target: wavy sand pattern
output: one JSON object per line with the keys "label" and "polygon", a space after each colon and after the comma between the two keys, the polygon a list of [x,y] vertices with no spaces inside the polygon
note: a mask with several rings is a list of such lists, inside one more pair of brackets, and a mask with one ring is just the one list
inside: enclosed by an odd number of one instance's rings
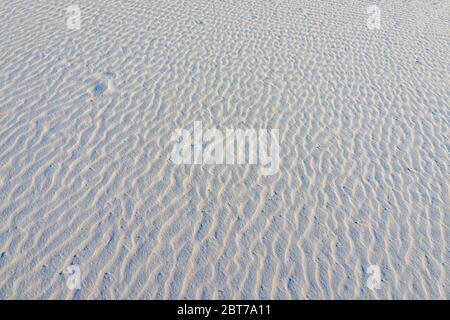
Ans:
{"label": "wavy sand pattern", "polygon": [[[0,5],[0,258],[0,299],[214,298],[345,299],[355,298],[449,299],[448,261],[449,221],[449,145],[450,0],[419,1],[281,0],[105,1],[10,0]],[[174,165],[169,159],[173,145],[169,139],[175,128],[191,128],[195,120],[209,128],[280,128],[280,172],[271,176],[261,176],[256,165]],[[82,290],[69,291],[63,271],[72,263],[81,266]],[[77,2],[83,14],[80,31],[66,29],[66,6]],[[366,8],[373,3],[381,7],[382,30],[368,30]],[[380,265],[382,276],[381,290],[371,290],[366,285],[369,265]]]}

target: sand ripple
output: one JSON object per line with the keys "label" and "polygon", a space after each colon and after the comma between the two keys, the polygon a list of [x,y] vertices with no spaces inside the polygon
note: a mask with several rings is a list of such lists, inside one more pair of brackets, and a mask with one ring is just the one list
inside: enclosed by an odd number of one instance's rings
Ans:
{"label": "sand ripple", "polygon": [[[171,1],[78,1],[83,17],[81,31],[66,29],[64,1],[10,0],[0,5],[0,272],[0,299],[189,298],[284,298],[289,299],[348,298],[448,298],[449,127],[450,1],[381,1],[383,30],[370,32],[366,27],[366,7],[374,1],[215,0]],[[191,128],[194,121],[202,121],[205,127],[232,128],[280,128],[281,172],[272,176],[261,176],[256,166],[178,166],[170,162],[170,134],[177,128]],[[73,263],[82,269],[82,290],[72,292],[66,288],[64,270]],[[367,267],[379,264],[383,276],[380,291],[367,289]]]}

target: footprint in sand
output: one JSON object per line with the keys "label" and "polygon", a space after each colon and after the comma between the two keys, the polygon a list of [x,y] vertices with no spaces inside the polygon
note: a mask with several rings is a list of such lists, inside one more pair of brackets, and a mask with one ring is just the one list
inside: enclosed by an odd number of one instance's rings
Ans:
{"label": "footprint in sand", "polygon": [[94,87],[93,90],[93,92],[94,96],[98,96],[102,94],[106,91],[106,87],[105,83],[101,82],[97,82]]}
{"label": "footprint in sand", "polygon": [[105,73],[101,75],[97,75],[97,79],[94,84],[92,90],[92,94],[96,97],[100,96],[104,94],[112,94],[116,92],[116,88],[112,80],[113,76],[114,77],[113,73],[109,72],[105,72]]}

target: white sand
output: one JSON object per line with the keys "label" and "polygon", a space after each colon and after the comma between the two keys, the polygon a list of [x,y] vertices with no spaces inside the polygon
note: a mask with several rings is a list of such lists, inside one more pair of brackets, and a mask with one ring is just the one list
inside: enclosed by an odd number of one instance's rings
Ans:
{"label": "white sand", "polygon": [[[281,0],[105,1],[11,0],[0,4],[0,299],[194,298],[360,299],[449,299],[448,261],[449,221],[449,148],[450,0],[419,1]],[[222,128],[280,128],[280,172],[271,176],[262,176],[257,165],[176,165],[169,160],[173,146],[169,137],[176,128],[191,128],[195,121],[202,121],[204,126]],[[66,28],[66,7],[72,3],[80,5],[83,23],[79,31]],[[81,268],[81,290],[68,290],[64,270],[73,263]],[[380,6],[382,30],[368,30],[366,8],[373,3]],[[380,266],[382,283],[378,291],[366,287],[369,265]]]}

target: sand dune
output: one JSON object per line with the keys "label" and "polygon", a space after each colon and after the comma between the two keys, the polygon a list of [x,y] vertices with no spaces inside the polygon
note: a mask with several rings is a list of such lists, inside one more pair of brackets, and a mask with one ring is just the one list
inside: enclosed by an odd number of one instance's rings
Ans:
{"label": "sand dune", "polygon": [[[10,0],[0,5],[0,258],[0,299],[13,299],[445,299],[449,298],[448,262],[449,220],[450,0],[421,1],[207,0],[181,1],[141,0],[55,1]],[[196,120],[211,128],[279,128],[280,172],[264,177],[255,165],[176,165],[170,159],[172,133],[178,128],[191,128]],[[79,4],[82,19],[80,31],[67,28],[67,5]],[[381,8],[381,30],[368,30],[366,7],[375,4]],[[73,264],[81,269],[81,290],[69,290],[65,270]],[[377,291],[366,286],[371,264],[381,267],[381,285]]]}

